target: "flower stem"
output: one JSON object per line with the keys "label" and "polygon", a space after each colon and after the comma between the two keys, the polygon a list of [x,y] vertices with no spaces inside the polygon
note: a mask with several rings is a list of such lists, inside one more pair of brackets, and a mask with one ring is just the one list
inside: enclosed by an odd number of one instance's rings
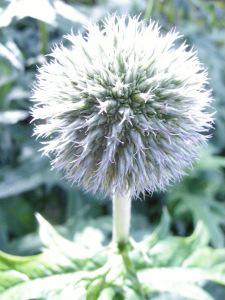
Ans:
{"label": "flower stem", "polygon": [[122,194],[119,194],[115,192],[113,195],[113,239],[118,245],[122,244],[126,244],[129,238],[130,223],[131,217],[131,198],[130,193],[131,192],[127,191]]}

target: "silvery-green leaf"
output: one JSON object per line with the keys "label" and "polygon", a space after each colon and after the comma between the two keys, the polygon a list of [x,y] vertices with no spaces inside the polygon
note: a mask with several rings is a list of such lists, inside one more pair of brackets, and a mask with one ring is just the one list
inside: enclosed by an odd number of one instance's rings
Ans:
{"label": "silvery-green leaf", "polygon": [[140,243],[133,243],[121,252],[109,246],[103,248],[95,253],[91,247],[85,247],[80,244],[69,241],[60,236],[50,224],[41,216],[37,215],[39,223],[39,234],[44,247],[42,254],[28,257],[17,257],[0,252],[0,290],[1,300],[21,300],[34,299],[55,300],[62,299],[69,300],[76,296],[81,300],[114,300],[127,298],[136,300],[153,295],[155,293],[169,293],[176,296],[196,300],[212,300],[211,296],[203,289],[204,283],[209,281],[225,286],[224,265],[224,249],[219,250],[205,247],[208,235],[204,236],[204,229],[200,223],[192,236],[183,238],[177,237],[168,237],[153,244],[148,248],[142,249],[142,263],[136,263],[141,258],[134,253],[140,253]]}
{"label": "silvery-green leaf", "polygon": [[26,119],[29,115],[27,111],[23,110],[10,110],[12,111],[8,111],[0,112],[0,123],[5,124],[14,124],[22,120]]}
{"label": "silvery-green leaf", "polygon": [[32,0],[12,0],[8,6],[0,15],[0,27],[5,27],[9,25],[13,20],[15,18],[20,20],[26,17],[31,17],[38,20],[42,21],[52,26],[56,26],[60,20],[62,21],[69,20],[72,27],[72,22],[87,23],[87,18],[81,13],[71,6],[58,0],[38,0],[40,1]]}
{"label": "silvery-green leaf", "polygon": [[86,294],[84,287],[85,283],[80,281],[84,278],[92,278],[92,272],[101,267],[104,260],[100,262],[94,258],[91,252],[88,254],[86,250],[81,251],[79,246],[62,238],[39,214],[37,217],[39,221],[41,239],[45,247],[42,254],[26,257],[11,256],[0,251],[0,290],[1,300],[9,300],[46,299],[68,299],[68,295],[75,297],[78,293],[81,297],[77,299],[83,299]]}
{"label": "silvery-green leaf", "polygon": [[[0,57],[2,57],[8,60],[15,69],[19,70],[23,70],[24,68],[22,55],[20,51],[14,42],[10,40],[8,40],[5,45],[1,43],[0,44]],[[0,15],[0,19],[1,21],[1,17]]]}
{"label": "silvery-green leaf", "polygon": [[153,268],[145,271],[140,272],[138,275],[139,281],[145,286],[146,290],[153,291],[168,292],[172,294],[187,298],[189,300],[213,300],[213,298],[205,291],[200,287],[194,284],[196,282],[204,282],[208,278],[206,274],[200,270],[193,269],[187,270],[189,269],[175,268],[159,268],[155,269]]}

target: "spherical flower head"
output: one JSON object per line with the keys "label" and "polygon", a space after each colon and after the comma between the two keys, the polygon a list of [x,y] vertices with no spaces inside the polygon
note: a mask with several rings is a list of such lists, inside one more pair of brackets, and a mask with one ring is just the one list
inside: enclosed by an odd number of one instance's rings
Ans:
{"label": "spherical flower head", "polygon": [[87,29],[87,35],[70,35],[66,38],[73,44],[68,48],[61,45],[53,50],[51,61],[40,68],[37,83],[32,97],[35,102],[32,113],[34,120],[44,120],[35,126],[35,135],[44,138],[43,153],[52,157],[52,167],[63,171],[67,179],[92,192],[102,192],[109,195],[114,191],[119,193],[129,189],[132,195],[147,191],[163,190],[172,182],[179,179],[198,156],[199,149],[206,141],[208,137],[207,133],[212,123],[212,114],[207,111],[211,101],[211,92],[206,89],[207,81],[207,74],[193,50],[188,50],[186,43],[175,47],[175,43],[179,36],[174,30],[164,35],[160,31],[159,26],[153,22],[147,23],[135,17],[121,16],[111,16],[101,25],[90,24]]}

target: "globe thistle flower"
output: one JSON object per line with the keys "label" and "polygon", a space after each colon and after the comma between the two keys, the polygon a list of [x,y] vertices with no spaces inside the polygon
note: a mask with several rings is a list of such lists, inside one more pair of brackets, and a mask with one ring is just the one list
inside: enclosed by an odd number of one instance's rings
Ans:
{"label": "globe thistle flower", "polygon": [[72,44],[68,49],[61,45],[55,48],[51,54],[52,60],[40,68],[37,82],[32,99],[36,102],[32,112],[34,120],[44,120],[35,127],[35,135],[44,138],[43,153],[52,157],[52,166],[64,172],[66,178],[87,190],[94,192],[102,192],[109,195],[114,191],[121,195],[127,189],[131,196],[147,191],[163,190],[172,182],[180,179],[187,169],[198,156],[199,149],[206,141],[209,135],[207,133],[212,123],[212,116],[207,110],[211,101],[211,92],[205,88],[208,82],[207,74],[193,50],[189,50],[186,42],[178,46],[174,45],[179,37],[177,32],[171,31],[164,35],[160,31],[159,26],[153,22],[149,24],[134,17],[122,16],[107,17],[102,26],[90,24],[87,29],[87,36],[70,34],[67,38]]}

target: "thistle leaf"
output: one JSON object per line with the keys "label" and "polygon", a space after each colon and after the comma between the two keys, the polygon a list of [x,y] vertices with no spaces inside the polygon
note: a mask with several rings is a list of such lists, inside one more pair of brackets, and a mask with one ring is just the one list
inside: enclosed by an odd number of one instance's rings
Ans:
{"label": "thistle leaf", "polygon": [[68,300],[72,299],[87,300],[107,300],[130,299],[138,300],[144,297],[152,297],[156,294],[168,295],[195,300],[209,300],[213,299],[209,293],[204,290],[204,283],[211,282],[225,286],[225,249],[214,249],[208,246],[208,234],[201,222],[190,237],[165,237],[165,233],[168,229],[169,219],[167,212],[164,212],[161,223],[153,234],[153,240],[147,239],[143,242],[137,243],[133,242],[121,252],[110,246],[102,247],[101,251],[94,252],[92,248],[84,247],[79,244],[64,239],[44,218],[37,214],[40,238],[44,247],[42,254],[26,257],[21,257],[10,255],[0,252],[0,300],[25,300],[29,299],[56,300]]}

